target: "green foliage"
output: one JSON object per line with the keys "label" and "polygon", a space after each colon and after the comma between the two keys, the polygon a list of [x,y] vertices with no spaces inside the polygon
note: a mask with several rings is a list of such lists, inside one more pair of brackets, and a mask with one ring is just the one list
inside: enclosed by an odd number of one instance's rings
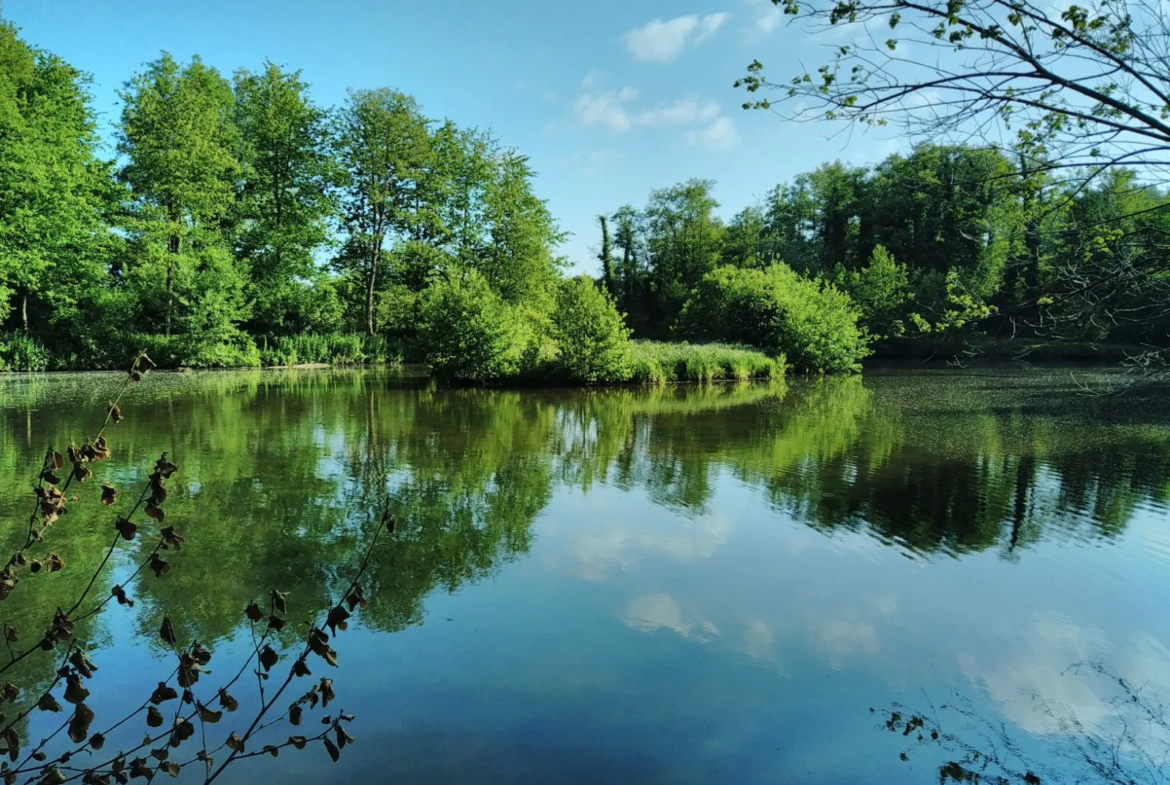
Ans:
{"label": "green foliage", "polygon": [[120,175],[133,191],[127,228],[130,238],[126,268],[127,283],[139,305],[138,327],[150,331],[192,333],[200,344],[226,337],[248,313],[242,269],[222,228],[235,203],[236,182],[242,171],[238,158],[239,132],[233,121],[234,99],[230,85],[215,69],[205,66],[197,57],[184,66],[165,53],[129,81],[121,95],[124,105],[119,131],[118,151],[128,159]]}
{"label": "green foliage", "polygon": [[240,69],[234,76],[234,121],[240,136],[239,158],[244,172],[232,221],[239,228],[234,241],[237,258],[249,269],[249,295],[255,303],[249,326],[258,333],[305,330],[302,297],[307,287],[301,282],[318,280],[321,276],[312,256],[329,240],[329,223],[337,209],[330,192],[339,172],[328,150],[327,114],[313,103],[299,72],[286,73],[269,61],[259,74]]}
{"label": "green foliage", "polygon": [[848,271],[842,267],[838,268],[836,284],[849,294],[860,310],[863,324],[876,337],[884,338],[905,333],[903,321],[906,306],[911,297],[909,275],[906,266],[898,264],[884,246],[878,245],[874,249],[867,266],[857,270]]}
{"label": "green foliage", "polygon": [[746,347],[718,344],[700,344],[635,341],[631,345],[628,381],[653,385],[675,382],[709,382],[730,380],[743,381],[751,379],[783,379],[786,367],[784,356],[772,357]]}
{"label": "green foliage", "polygon": [[699,340],[720,340],[752,345],[774,356],[784,355],[794,369],[804,372],[847,372],[860,370],[860,361],[868,354],[868,339],[858,325],[859,313],[847,294],[825,280],[804,278],[785,265],[773,265],[764,270],[751,270],[723,267],[708,274],[698,286],[681,314],[678,329],[684,336]]}
{"label": "green foliage", "polygon": [[120,362],[116,362],[112,367],[126,367],[137,351],[144,351],[162,368],[238,368],[259,367],[261,363],[260,351],[251,337],[240,331],[233,334],[195,342],[188,336],[140,333],[129,336],[124,343],[125,348]]}
{"label": "green foliage", "polygon": [[0,371],[40,372],[48,368],[50,358],[49,353],[43,346],[28,336],[18,333],[11,334],[0,334]]}
{"label": "green foliage", "polygon": [[425,291],[420,302],[419,342],[428,368],[439,378],[452,381],[479,382],[511,378],[520,374],[522,359],[532,339],[532,332],[515,307],[510,305],[491,289],[485,277],[473,270],[462,274],[454,274],[436,282]]}
{"label": "green foliage", "polygon": [[401,353],[395,350],[384,336],[371,336],[361,333],[329,333],[325,334],[300,334],[267,338],[260,350],[261,364],[265,366],[284,366],[302,364],[319,364],[342,365],[370,363],[392,363],[401,362]]}
{"label": "green foliage", "polygon": [[627,378],[630,348],[629,331],[609,294],[600,289],[590,278],[582,276],[566,280],[560,284],[552,319],[552,337],[556,344],[556,371],[560,378],[588,383],[621,381]]}

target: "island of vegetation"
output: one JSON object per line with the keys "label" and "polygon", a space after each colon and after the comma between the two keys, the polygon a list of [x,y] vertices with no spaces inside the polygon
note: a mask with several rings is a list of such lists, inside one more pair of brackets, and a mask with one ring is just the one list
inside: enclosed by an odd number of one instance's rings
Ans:
{"label": "island of vegetation", "polygon": [[[602,383],[773,377],[789,373],[856,372],[866,357],[924,356],[969,345],[1148,344],[1166,333],[1162,321],[1077,323],[1077,334],[1050,329],[1061,320],[1059,290],[1112,253],[1119,232],[1131,266],[1159,253],[1167,196],[1119,167],[1087,187],[1077,180],[1062,190],[1051,174],[988,147],[925,144],[866,168],[831,162],[772,189],[760,203],[722,221],[712,181],[695,179],[651,192],[643,208],[624,205],[598,218],[598,277],[566,275],[571,262],[557,254],[564,236],[549,208],[536,194],[529,159],[487,132],[428,118],[415,98],[389,88],[351,91],[339,108],[316,105],[301,74],[270,63],[226,77],[200,61],[178,62],[165,52],[124,85],[114,160],[104,159],[85,73],[22,40],[13,25],[2,24],[0,39],[0,370],[121,368],[142,350],[164,367],[205,368],[316,363],[421,362],[439,379],[460,382]],[[1149,307],[1137,291],[1132,308]]]}

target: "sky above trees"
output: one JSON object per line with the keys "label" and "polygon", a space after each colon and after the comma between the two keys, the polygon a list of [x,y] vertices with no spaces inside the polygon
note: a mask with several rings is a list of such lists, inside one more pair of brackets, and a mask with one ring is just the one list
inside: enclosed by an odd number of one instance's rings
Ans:
{"label": "sky above trees", "polygon": [[596,215],[620,204],[643,199],[652,188],[694,177],[716,179],[720,213],[728,218],[778,183],[833,157],[866,164],[907,146],[885,134],[849,135],[834,124],[789,125],[768,114],[740,110],[744,95],[730,86],[753,58],[766,56],[777,64],[824,60],[828,37],[807,43],[768,0],[726,0],[701,6],[669,0],[549,4],[540,0],[501,0],[491,3],[337,0],[328,4],[297,0],[258,0],[244,4],[215,0],[177,4],[127,0],[99,4],[73,0],[5,0],[3,12],[34,45],[47,48],[93,76],[92,90],[109,156],[114,156],[113,125],[122,108],[116,94],[125,79],[164,49],[182,61],[197,54],[227,75],[240,66],[259,69],[266,58],[299,70],[319,105],[340,105],[348,88],[394,87],[416,96],[427,116],[453,119],[461,126],[492,127],[506,144],[524,150],[538,174],[535,188],[570,235],[562,249],[577,271],[598,273]]}

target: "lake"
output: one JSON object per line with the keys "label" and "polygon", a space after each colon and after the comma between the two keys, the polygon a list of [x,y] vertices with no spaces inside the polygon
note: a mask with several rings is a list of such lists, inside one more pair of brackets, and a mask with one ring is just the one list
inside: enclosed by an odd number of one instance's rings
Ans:
{"label": "lake", "polygon": [[[214,651],[207,688],[239,668],[252,636],[243,608],[275,587],[288,593],[290,645],[298,624],[329,608],[335,585],[347,582],[387,494],[398,521],[394,535],[375,546],[364,585],[372,602],[335,641],[340,667],[311,659],[315,678],[331,675],[356,741],[334,765],[321,747],[240,762],[218,781],[474,783],[937,783],[947,761],[998,761],[1049,780],[1077,781],[1095,755],[1141,772],[1170,752],[1170,730],[1152,718],[1170,694],[1170,420],[1164,387],[1113,399],[1084,394],[1106,376],[1083,370],[882,371],[860,378],[654,390],[446,391],[388,370],[151,374],[122,403],[126,420],[108,430],[113,459],[97,464],[78,505],[47,534],[66,569],[27,577],[0,606],[0,620],[18,627],[25,646],[85,584],[112,535],[113,511],[97,505],[95,484],[108,479],[129,498],[163,450],[178,466],[164,510],[187,542],[161,578],[148,570],[125,583],[134,608],[114,604],[78,627],[100,669],[90,684],[98,726],[134,709],[175,664],[156,631],[167,613],[184,641],[199,640]],[[32,484],[47,443],[61,447],[96,430],[120,377],[96,374],[0,379],[0,517],[6,554],[23,542]],[[120,549],[94,596],[127,578],[154,542],[143,536]],[[0,676],[31,689],[52,679],[54,660],[38,654]],[[66,716],[34,712],[21,730],[34,740],[52,732]],[[144,724],[137,720],[110,737],[106,751],[141,741]],[[212,729],[218,738],[244,727],[229,713]],[[256,678],[238,684],[241,704],[256,694]],[[138,514],[144,535],[158,527]]]}

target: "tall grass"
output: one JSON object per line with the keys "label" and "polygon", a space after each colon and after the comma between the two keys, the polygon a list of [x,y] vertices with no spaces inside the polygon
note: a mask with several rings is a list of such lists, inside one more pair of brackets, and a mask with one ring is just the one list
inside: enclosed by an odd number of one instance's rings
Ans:
{"label": "tall grass", "polygon": [[330,333],[326,334],[302,334],[261,339],[260,359],[263,366],[283,366],[303,364],[324,364],[339,365],[369,363],[398,363],[402,361],[402,354],[399,348],[382,336],[373,336],[357,333]]}
{"label": "tall grass", "polygon": [[699,344],[634,341],[631,346],[630,381],[646,384],[663,384],[669,382],[709,382],[725,380],[742,380],[783,377],[786,369],[785,357],[773,358],[753,349],[723,344]]}

